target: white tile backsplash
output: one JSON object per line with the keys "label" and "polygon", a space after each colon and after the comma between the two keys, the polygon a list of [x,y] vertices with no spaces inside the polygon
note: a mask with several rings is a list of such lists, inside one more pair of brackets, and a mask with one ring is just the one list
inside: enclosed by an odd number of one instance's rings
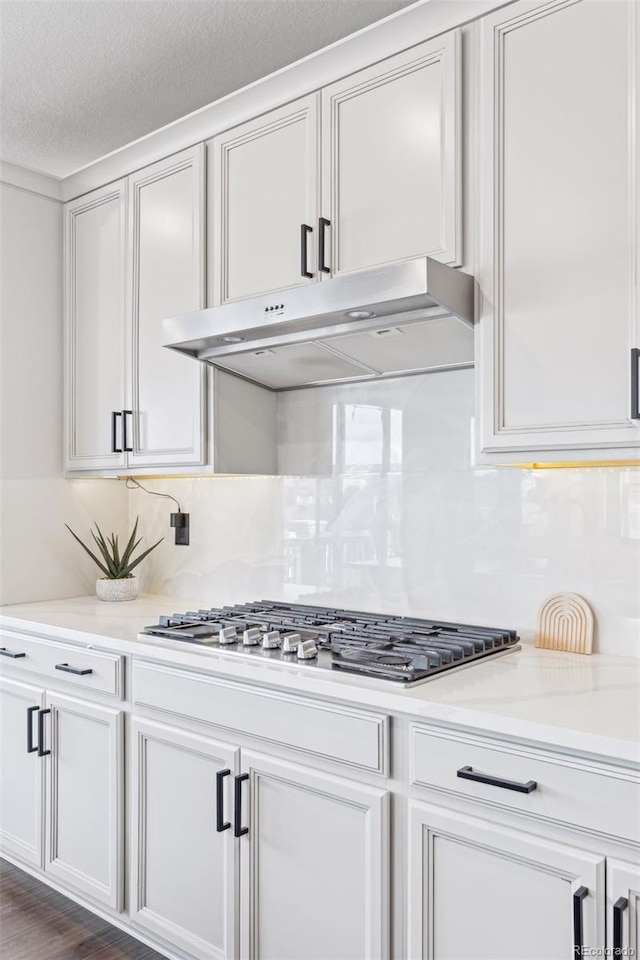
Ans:
{"label": "white tile backsplash", "polygon": [[140,515],[145,541],[166,537],[140,572],[145,589],[214,604],[264,598],[303,600],[388,612],[516,627],[525,639],[533,638],[538,607],[550,593],[569,590],[582,594],[593,606],[598,624],[597,650],[640,656],[640,470],[632,467],[535,470],[469,467],[474,371],[461,370],[431,375],[286,393],[279,396],[280,470],[292,476],[256,478],[230,477],[149,481],[150,488],[176,496],[191,515],[191,546],[175,547],[169,523],[170,502],[138,491],[130,492],[130,516]]}

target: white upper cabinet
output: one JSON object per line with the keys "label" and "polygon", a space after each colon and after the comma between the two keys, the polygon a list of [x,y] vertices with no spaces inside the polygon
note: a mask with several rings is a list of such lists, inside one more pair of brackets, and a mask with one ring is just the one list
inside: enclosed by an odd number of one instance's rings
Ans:
{"label": "white upper cabinet", "polygon": [[478,346],[480,447],[490,451],[553,451],[583,448],[620,448],[619,456],[638,456],[637,368],[632,374],[632,349],[640,346],[636,278],[638,266],[638,61],[637,7],[632,1],[556,0],[550,3],[518,2],[482,19],[479,28],[481,60],[479,133],[480,151],[480,253],[477,274],[481,291]]}
{"label": "white upper cabinet", "polygon": [[124,399],[125,345],[126,181],[119,181],[70,203],[65,208],[65,307],[66,317],[65,356],[66,378],[66,467],[70,470],[118,469],[125,466],[125,455],[120,444]]}
{"label": "white upper cabinet", "polygon": [[449,264],[460,263],[461,244],[460,139],[460,34],[456,30],[340,80],[322,91],[322,214],[328,220],[326,261],[333,275],[420,256],[429,255]]}
{"label": "white upper cabinet", "polygon": [[129,373],[127,380],[127,425],[128,466],[149,466],[201,464],[205,462],[205,368],[192,360],[165,348],[162,324],[164,318],[200,309],[205,306],[205,186],[204,147],[200,145],[145,169],[129,178],[128,236],[131,264],[129,275],[128,317]]}
{"label": "white upper cabinet", "polygon": [[215,304],[311,282],[316,277],[314,240],[318,213],[318,94],[313,94],[217,136],[208,144],[209,194],[209,301]]}

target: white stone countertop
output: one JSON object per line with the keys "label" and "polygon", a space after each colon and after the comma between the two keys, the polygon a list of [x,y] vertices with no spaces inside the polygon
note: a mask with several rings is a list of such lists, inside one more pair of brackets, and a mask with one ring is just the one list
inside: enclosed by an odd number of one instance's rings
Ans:
{"label": "white stone countertop", "polygon": [[525,644],[521,650],[446,673],[408,689],[400,689],[393,683],[314,669],[307,666],[244,660],[232,654],[173,641],[137,639],[141,629],[162,615],[195,607],[193,602],[164,596],[145,595],[132,602],[105,603],[92,596],[0,607],[0,629],[16,629],[46,637],[119,650],[124,653],[150,657],[248,683],[265,684],[302,695],[306,693],[433,722],[486,732],[496,737],[539,743],[561,752],[634,766],[640,763],[640,659],[597,654],[586,656],[540,650]]}

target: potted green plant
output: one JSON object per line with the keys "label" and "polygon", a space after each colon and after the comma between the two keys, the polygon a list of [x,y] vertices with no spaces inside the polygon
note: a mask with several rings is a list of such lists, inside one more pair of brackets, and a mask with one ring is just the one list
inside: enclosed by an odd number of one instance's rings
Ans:
{"label": "potted green plant", "polygon": [[137,577],[132,575],[132,572],[164,538],[158,541],[134,559],[133,555],[143,538],[136,540],[139,518],[137,518],[127,545],[120,554],[118,536],[112,533],[108,538],[104,537],[96,522],[97,535],[92,529],[91,534],[100,552],[101,559],[83,542],[69,526],[65,524],[68,530],[98,566],[105,576],[96,580],[96,593],[99,599],[107,601],[122,601],[135,599],[139,591],[139,582]]}

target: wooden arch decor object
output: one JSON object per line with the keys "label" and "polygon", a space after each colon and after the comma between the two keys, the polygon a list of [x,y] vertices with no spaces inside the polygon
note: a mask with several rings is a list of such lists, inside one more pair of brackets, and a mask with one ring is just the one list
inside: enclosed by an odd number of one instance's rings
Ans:
{"label": "wooden arch decor object", "polygon": [[585,654],[592,654],[594,627],[594,614],[587,601],[578,594],[570,593],[559,593],[551,596],[544,602],[539,611],[535,647]]}

